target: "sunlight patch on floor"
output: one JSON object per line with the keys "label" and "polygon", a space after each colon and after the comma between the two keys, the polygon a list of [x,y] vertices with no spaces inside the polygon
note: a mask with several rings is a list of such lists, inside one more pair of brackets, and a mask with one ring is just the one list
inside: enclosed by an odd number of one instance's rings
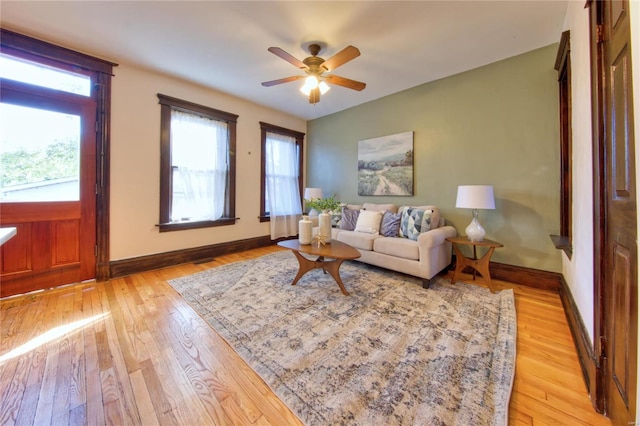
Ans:
{"label": "sunlight patch on floor", "polygon": [[51,329],[18,347],[0,356],[0,365],[13,358],[24,354],[38,347],[63,336],[64,335],[78,330],[105,317],[109,313],[103,313],[91,317],[76,321],[72,323],[56,327]]}

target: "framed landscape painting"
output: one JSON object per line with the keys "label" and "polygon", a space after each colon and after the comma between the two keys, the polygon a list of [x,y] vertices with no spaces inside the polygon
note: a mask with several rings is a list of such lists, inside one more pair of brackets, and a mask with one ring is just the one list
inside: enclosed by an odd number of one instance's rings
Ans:
{"label": "framed landscape painting", "polygon": [[413,195],[413,131],[392,135],[363,140],[358,142],[358,195],[371,196],[378,195],[401,196]]}

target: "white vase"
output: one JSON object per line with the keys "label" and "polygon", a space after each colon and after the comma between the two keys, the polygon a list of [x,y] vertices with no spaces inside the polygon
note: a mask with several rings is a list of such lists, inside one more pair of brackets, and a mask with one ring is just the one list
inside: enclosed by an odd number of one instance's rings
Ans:
{"label": "white vase", "polygon": [[305,245],[311,244],[312,240],[312,221],[305,214],[299,222],[299,243]]}
{"label": "white vase", "polygon": [[320,235],[323,239],[324,243],[330,243],[331,239],[331,232],[332,228],[331,223],[332,217],[327,211],[323,211],[319,215],[319,221]]}

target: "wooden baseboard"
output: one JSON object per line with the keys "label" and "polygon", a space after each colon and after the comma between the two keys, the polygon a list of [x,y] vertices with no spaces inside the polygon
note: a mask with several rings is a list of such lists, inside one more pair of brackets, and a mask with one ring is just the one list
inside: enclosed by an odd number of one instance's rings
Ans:
{"label": "wooden baseboard", "polygon": [[217,256],[268,246],[276,243],[276,241],[270,239],[270,236],[262,236],[253,238],[210,245],[161,253],[122,260],[112,261],[109,266],[111,278],[115,278],[141,272],[189,262],[200,262],[207,261]]}
{"label": "wooden baseboard", "polygon": [[567,284],[563,277],[561,281],[560,296],[578,355],[579,361],[586,387],[594,408],[598,412],[602,412],[597,405],[596,384],[597,362],[594,351],[594,347],[584,323]]}
{"label": "wooden baseboard", "polygon": [[550,290],[557,292],[560,290],[562,275],[558,273],[529,268],[498,263],[490,262],[490,270],[491,278],[501,280],[507,281],[541,289]]}
{"label": "wooden baseboard", "polygon": [[[507,281],[531,287],[558,292],[560,291],[560,283],[563,276],[559,273],[545,271],[536,269],[493,262],[490,262],[490,273],[492,279]],[[455,268],[455,255],[449,269]],[[468,267],[463,272],[473,273],[472,268]]]}

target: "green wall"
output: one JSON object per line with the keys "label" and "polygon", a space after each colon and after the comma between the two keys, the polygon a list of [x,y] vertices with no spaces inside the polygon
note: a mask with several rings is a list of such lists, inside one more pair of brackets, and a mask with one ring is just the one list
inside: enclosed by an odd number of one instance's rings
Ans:
{"label": "green wall", "polygon": [[[307,150],[307,186],[321,187],[326,195],[337,194],[339,201],[352,203],[377,202],[413,205],[435,204],[439,207],[448,224],[453,225],[462,235],[471,218],[471,210],[455,208],[457,186],[472,184],[493,185],[496,199],[496,210],[481,210],[479,218],[487,233],[486,238],[504,243],[504,248],[497,249],[492,260],[502,263],[561,273],[561,258],[548,237],[559,232],[559,126],[557,72],[553,69],[557,48],[555,44],[388,96],[308,123]],[[414,197],[357,196],[357,141],[407,131],[414,131]]]}

